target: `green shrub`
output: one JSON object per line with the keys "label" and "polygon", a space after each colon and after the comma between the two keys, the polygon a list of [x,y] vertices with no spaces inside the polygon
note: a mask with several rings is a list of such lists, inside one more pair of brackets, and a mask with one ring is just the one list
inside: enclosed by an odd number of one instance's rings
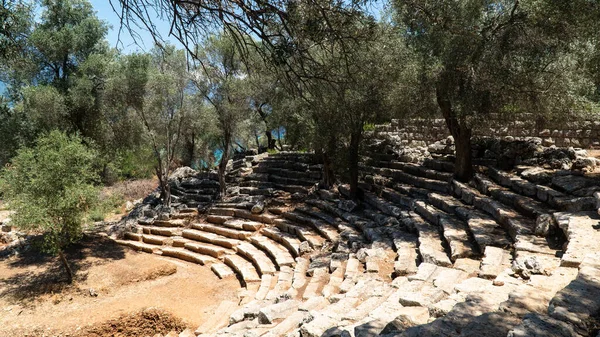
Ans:
{"label": "green shrub", "polygon": [[133,150],[120,151],[115,165],[121,179],[146,178],[152,177],[154,173],[154,156],[150,147],[140,147]]}
{"label": "green shrub", "polygon": [[363,131],[367,131],[366,132],[370,131],[374,131],[375,129],[375,124],[373,123],[365,123],[363,126]]}
{"label": "green shrub", "polygon": [[7,167],[1,173],[0,183],[9,207],[16,212],[12,217],[13,223],[17,228],[43,233],[44,239],[42,248],[46,252],[59,255],[69,277],[72,282],[72,272],[62,252],[64,248],[80,239],[82,235],[82,225],[86,213],[96,204],[99,190],[95,185],[99,180],[98,172],[93,168],[98,156],[96,151],[83,144],[80,136],[69,136],[59,131],[53,131],[48,134],[41,136],[33,147],[20,149]]}

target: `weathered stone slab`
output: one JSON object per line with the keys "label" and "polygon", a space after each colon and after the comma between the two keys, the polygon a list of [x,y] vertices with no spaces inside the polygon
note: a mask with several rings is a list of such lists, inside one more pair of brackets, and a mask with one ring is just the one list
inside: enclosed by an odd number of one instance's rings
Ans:
{"label": "weathered stone slab", "polygon": [[237,255],[227,255],[224,258],[224,263],[234,270],[237,274],[241,276],[242,280],[246,283],[260,282],[261,280],[256,270],[252,264],[243,258]]}
{"label": "weathered stone slab", "polygon": [[283,266],[277,275],[277,281],[274,287],[270,290],[266,296],[266,300],[274,300],[285,295],[289,291],[292,286],[293,276],[294,271],[291,267]]}
{"label": "weathered stone slab", "polygon": [[417,270],[417,236],[400,231],[395,231],[393,234],[393,241],[398,257],[394,264],[394,271],[397,276],[409,275],[415,273]]}
{"label": "weathered stone slab", "polygon": [[233,271],[226,265],[222,263],[213,263],[211,266],[211,270],[221,279],[231,277],[235,275]]}
{"label": "weathered stone slab", "polygon": [[293,330],[298,328],[301,323],[309,316],[308,312],[298,311],[293,313],[287,317],[273,328],[268,331],[263,337],[273,337],[286,336],[287,333]]}
{"label": "weathered stone slab", "polygon": [[318,296],[327,282],[328,278],[327,268],[318,268],[314,270],[313,275],[310,280],[306,288],[302,297],[305,301],[306,300],[312,297]]}
{"label": "weathered stone slab", "polygon": [[294,269],[292,287],[297,290],[305,286],[307,281],[306,278],[306,273],[308,269],[309,264],[309,260],[304,258],[296,258],[296,265]]}
{"label": "weathered stone slab", "polygon": [[260,231],[263,235],[281,244],[286,247],[293,257],[299,256],[299,249],[301,242],[297,237],[291,234],[283,232],[276,227],[269,228],[264,228]]}
{"label": "weathered stone slab", "polygon": [[213,257],[196,253],[183,249],[179,248],[167,247],[162,247],[161,250],[163,256],[168,256],[191,262],[200,264],[201,265],[205,265],[216,261]]}
{"label": "weathered stone slab", "polygon": [[280,267],[286,266],[290,266],[294,264],[294,260],[291,254],[284,248],[275,242],[268,238],[260,235],[250,237],[250,242],[262,250],[266,252],[275,260],[276,264]]}
{"label": "weathered stone slab", "polygon": [[269,324],[273,323],[277,320],[283,319],[297,311],[300,304],[300,302],[293,300],[288,300],[261,308],[259,311],[258,318],[260,324]]}
{"label": "weathered stone slab", "polygon": [[269,274],[264,274],[266,275],[262,275],[259,289],[255,296],[256,301],[257,300],[264,300],[271,289],[271,287],[272,283],[275,278],[273,275]]}
{"label": "weathered stone slab", "polygon": [[228,238],[214,233],[210,233],[192,229],[187,229],[182,231],[182,236],[185,238],[197,241],[209,243],[227,248],[233,248],[239,244],[240,240]]}
{"label": "weathered stone slab", "polygon": [[570,267],[576,267],[580,265],[587,254],[596,250],[600,241],[600,232],[596,228],[600,220],[600,217],[594,212],[581,212],[573,214],[561,213],[555,213],[554,215],[560,228],[563,230],[568,240],[567,248],[565,253],[562,257],[561,266]]}
{"label": "weathered stone slab", "polygon": [[512,259],[510,251],[500,248],[488,246],[486,247],[484,257],[481,263],[480,271],[479,276],[484,278],[491,279],[495,278],[499,275],[506,269],[511,267]]}
{"label": "weathered stone slab", "polygon": [[250,243],[246,242],[242,242],[235,247],[238,253],[253,262],[253,264],[257,267],[257,271],[262,275],[267,274],[273,274],[276,272],[276,268],[272,262],[263,251],[260,250]]}

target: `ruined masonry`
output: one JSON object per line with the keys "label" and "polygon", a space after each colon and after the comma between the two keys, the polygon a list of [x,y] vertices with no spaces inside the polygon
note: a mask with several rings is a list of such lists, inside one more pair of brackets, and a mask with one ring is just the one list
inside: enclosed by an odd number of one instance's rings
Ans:
{"label": "ruined masonry", "polygon": [[137,250],[184,260],[208,267],[220,278],[239,278],[241,303],[222,302],[212,320],[186,336],[466,336],[592,336],[600,304],[600,218],[596,212],[600,186],[597,180],[581,173],[522,166],[506,171],[480,165],[474,180],[466,185],[452,179],[453,163],[445,156],[422,158],[417,163],[407,162],[391,145],[373,136],[361,164],[361,199],[358,204],[348,199],[348,187],[340,186],[334,190],[319,190],[322,165],[313,154],[287,152],[246,156],[233,160],[229,167],[229,187],[227,199],[217,201],[218,185],[215,175],[190,172],[176,176],[171,183],[175,198],[172,212],[157,212],[146,204],[139,220],[118,242]]}

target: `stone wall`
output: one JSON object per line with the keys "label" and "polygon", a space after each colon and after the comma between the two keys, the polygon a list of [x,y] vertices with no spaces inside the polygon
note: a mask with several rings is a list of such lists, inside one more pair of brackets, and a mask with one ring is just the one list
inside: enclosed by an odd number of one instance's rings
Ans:
{"label": "stone wall", "polygon": [[[600,117],[596,120],[578,120],[574,119],[564,120],[543,120],[532,116],[522,115],[512,120],[503,119],[493,114],[483,122],[475,123],[474,136],[502,138],[511,137],[516,140],[531,137],[538,137],[542,139],[544,147],[554,145],[561,147],[567,147],[596,148],[600,147]],[[421,146],[427,146],[445,138],[450,135],[444,119],[436,118],[414,118],[410,119],[393,119],[391,124],[376,125],[375,133],[390,133],[398,137],[404,145]]]}

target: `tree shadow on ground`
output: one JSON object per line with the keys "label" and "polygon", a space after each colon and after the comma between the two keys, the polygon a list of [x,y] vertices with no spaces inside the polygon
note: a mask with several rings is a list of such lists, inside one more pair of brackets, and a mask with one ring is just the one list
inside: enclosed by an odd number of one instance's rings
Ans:
{"label": "tree shadow on ground", "polygon": [[19,268],[28,269],[0,280],[0,297],[6,298],[9,302],[24,305],[32,305],[41,296],[51,294],[65,294],[71,292],[78,291],[76,284],[87,281],[87,271],[90,267],[104,264],[114,260],[119,260],[125,258],[125,249],[108,238],[93,234],[84,236],[80,242],[69,247],[65,252],[66,257],[74,273],[74,282],[70,284],[65,270],[58,257],[43,253],[33,247],[23,252],[16,257],[10,258],[7,264],[9,268]]}

